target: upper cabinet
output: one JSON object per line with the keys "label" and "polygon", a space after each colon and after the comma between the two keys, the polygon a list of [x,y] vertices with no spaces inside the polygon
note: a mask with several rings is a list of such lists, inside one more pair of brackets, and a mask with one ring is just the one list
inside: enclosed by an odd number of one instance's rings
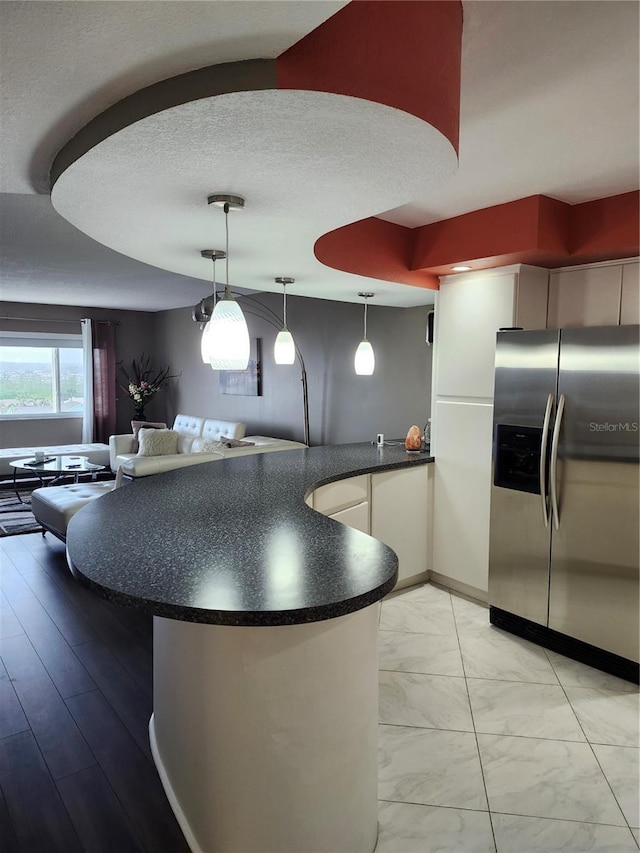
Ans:
{"label": "upper cabinet", "polygon": [[573,269],[553,271],[550,276],[547,328],[555,328],[636,324],[640,322],[640,264],[636,261],[630,261],[587,266]]}
{"label": "upper cabinet", "polygon": [[550,277],[548,315],[547,328],[563,328],[575,326],[590,326],[615,325],[619,324],[622,283],[622,265],[610,265],[608,266],[592,266],[576,269],[553,272]]}
{"label": "upper cabinet", "polygon": [[437,396],[488,398],[493,396],[495,346],[497,330],[504,327],[544,328],[546,323],[548,271],[531,267],[521,267],[514,271],[476,273],[446,278],[442,282],[438,297],[437,318],[437,343],[438,347],[435,390]]}
{"label": "upper cabinet", "polygon": [[640,263],[634,262],[635,263],[624,264],[622,272],[622,288],[620,322],[621,325],[631,325],[640,323]]}

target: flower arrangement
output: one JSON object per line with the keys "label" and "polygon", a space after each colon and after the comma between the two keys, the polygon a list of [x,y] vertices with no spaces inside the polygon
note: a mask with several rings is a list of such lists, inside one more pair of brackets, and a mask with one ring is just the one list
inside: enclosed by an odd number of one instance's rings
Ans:
{"label": "flower arrangement", "polygon": [[146,405],[152,397],[166,385],[167,381],[176,377],[170,374],[168,367],[163,370],[157,371],[153,368],[152,359],[143,353],[138,361],[134,358],[131,363],[131,373],[126,369],[123,362],[118,363],[120,371],[127,384],[119,383],[121,389],[129,395],[133,403],[137,420],[146,420],[144,410]]}

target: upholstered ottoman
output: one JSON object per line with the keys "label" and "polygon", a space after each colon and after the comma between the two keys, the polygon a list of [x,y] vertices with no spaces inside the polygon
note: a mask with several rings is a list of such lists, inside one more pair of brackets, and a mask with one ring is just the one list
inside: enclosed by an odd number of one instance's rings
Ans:
{"label": "upholstered ottoman", "polygon": [[32,492],[31,499],[32,512],[37,521],[43,528],[43,535],[47,530],[64,542],[66,538],[67,526],[72,516],[89,502],[113,490],[116,486],[116,480],[106,482],[96,482],[72,484],[68,485],[38,488]]}
{"label": "upholstered ottoman", "polygon": [[41,446],[16,447],[0,449],[0,477],[7,477],[13,474],[10,462],[25,458],[33,458],[36,451],[41,451],[46,456],[71,455],[86,456],[88,461],[94,464],[102,465],[108,468],[109,464],[109,445],[102,443],[88,443],[86,444],[76,444]]}

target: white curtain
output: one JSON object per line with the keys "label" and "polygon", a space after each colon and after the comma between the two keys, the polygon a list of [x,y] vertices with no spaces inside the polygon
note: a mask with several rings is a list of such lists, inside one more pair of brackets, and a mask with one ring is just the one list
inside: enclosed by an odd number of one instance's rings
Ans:
{"label": "white curtain", "polygon": [[83,358],[84,370],[84,409],[82,429],[82,443],[92,443],[94,439],[94,382],[93,359],[93,344],[92,325],[90,319],[82,319],[81,323],[82,331]]}

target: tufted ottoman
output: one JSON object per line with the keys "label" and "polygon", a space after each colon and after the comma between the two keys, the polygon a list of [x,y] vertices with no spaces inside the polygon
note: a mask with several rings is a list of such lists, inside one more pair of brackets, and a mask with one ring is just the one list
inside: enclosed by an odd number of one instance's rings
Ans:
{"label": "tufted ottoman", "polygon": [[33,515],[43,528],[43,535],[47,530],[64,542],[66,538],[67,526],[72,516],[89,502],[113,490],[116,486],[116,481],[71,484],[69,485],[37,488],[33,491],[31,497],[31,504]]}

